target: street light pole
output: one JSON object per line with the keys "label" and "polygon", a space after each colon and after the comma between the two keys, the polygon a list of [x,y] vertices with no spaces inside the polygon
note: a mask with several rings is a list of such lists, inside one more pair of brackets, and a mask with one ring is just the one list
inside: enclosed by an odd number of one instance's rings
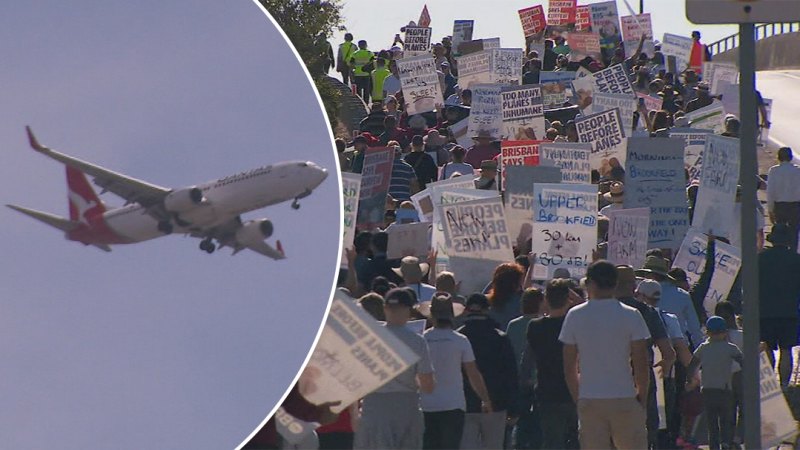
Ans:
{"label": "street light pole", "polygon": [[639,0],[639,14],[643,14],[644,12],[644,0]]}

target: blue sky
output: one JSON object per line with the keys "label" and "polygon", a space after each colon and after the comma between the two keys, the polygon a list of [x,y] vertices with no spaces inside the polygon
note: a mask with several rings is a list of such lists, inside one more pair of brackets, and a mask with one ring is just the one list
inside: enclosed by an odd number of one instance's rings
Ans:
{"label": "blue sky", "polygon": [[[192,185],[274,162],[297,159],[314,161],[334,173],[294,212],[287,203],[251,213],[244,218],[270,217],[290,259],[278,263],[248,251],[231,258],[229,250],[209,255],[197,250],[198,240],[174,235],[135,245],[117,247],[109,254],[65,240],[59,232],[6,208],[0,209],[0,252],[3,256],[0,290],[0,431],[4,448],[232,448],[261,422],[294,378],[313,341],[325,311],[338,262],[339,192],[329,131],[315,95],[296,57],[269,20],[252,1],[175,0],[167,2],[147,0],[134,2],[58,1],[3,2],[0,6],[0,134],[0,196],[3,203],[14,203],[67,216],[64,167],[28,149],[24,126],[30,124],[44,145],[168,188]],[[121,206],[119,198],[105,193],[106,204]]]}
{"label": "blue sky", "polygon": [[[502,46],[508,48],[524,48],[524,40],[517,10],[540,4],[547,8],[548,1],[526,0],[483,1],[477,0],[404,0],[400,2],[365,0],[343,0],[344,23],[357,40],[366,38],[371,49],[376,50],[389,47],[395,33],[399,33],[399,28],[412,20],[417,21],[423,6],[427,4],[431,16],[432,38],[436,42],[444,36],[452,34],[453,19],[475,19],[474,39],[500,37]],[[644,12],[651,13],[655,38],[660,40],[665,32],[689,36],[692,30],[700,30],[707,44],[737,32],[739,27],[727,25],[694,25],[685,18],[685,0],[644,0]],[[624,1],[618,0],[617,5],[620,16],[630,15]],[[343,41],[343,32],[337,32],[331,42],[336,46]],[[632,9],[638,13],[639,0],[627,0]],[[595,3],[600,1],[579,1],[579,5]]]}

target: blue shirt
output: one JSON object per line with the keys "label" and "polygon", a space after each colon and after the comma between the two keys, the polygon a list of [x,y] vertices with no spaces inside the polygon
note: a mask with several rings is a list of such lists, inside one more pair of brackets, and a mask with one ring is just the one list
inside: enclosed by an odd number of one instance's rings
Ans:
{"label": "blue shirt", "polygon": [[413,167],[404,161],[398,151],[393,163],[390,183],[388,193],[396,200],[403,201],[410,200],[411,192],[410,193],[411,182],[416,176]]}
{"label": "blue shirt", "polygon": [[659,309],[677,315],[684,333],[688,332],[693,348],[697,346],[704,341],[704,337],[702,333],[698,317],[690,296],[686,291],[668,282],[661,282],[661,298],[658,305]]}

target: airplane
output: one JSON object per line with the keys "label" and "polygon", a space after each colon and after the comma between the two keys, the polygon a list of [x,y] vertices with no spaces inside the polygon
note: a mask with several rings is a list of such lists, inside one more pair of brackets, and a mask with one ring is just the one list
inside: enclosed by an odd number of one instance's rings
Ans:
{"label": "airplane", "polygon": [[[210,254],[218,248],[231,247],[234,255],[246,248],[276,260],[286,258],[280,240],[274,247],[264,241],[275,231],[272,222],[266,218],[243,221],[239,215],[292,199],[292,209],[300,208],[299,200],[309,196],[328,176],[327,170],[311,162],[289,161],[261,167],[198,185],[174,189],[169,189],[127,176],[53,150],[39,143],[30,127],[26,127],[30,146],[36,151],[64,164],[66,168],[69,206],[69,218],[10,204],[5,206],[63,231],[66,239],[93,246],[105,251],[111,251],[111,245],[136,243],[175,233],[181,233],[202,239],[199,248]],[[101,193],[112,192],[125,200],[125,206],[109,210],[87,180],[87,174],[102,189]]]}

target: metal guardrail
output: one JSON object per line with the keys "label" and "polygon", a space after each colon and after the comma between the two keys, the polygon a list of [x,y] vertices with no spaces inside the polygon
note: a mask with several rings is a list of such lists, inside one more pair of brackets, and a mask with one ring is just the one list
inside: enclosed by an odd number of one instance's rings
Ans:
{"label": "metal guardrail", "polygon": [[[787,23],[774,23],[757,25],[755,28],[755,34],[756,40],[758,40],[785,33],[800,32],[800,22],[791,22]],[[707,46],[712,55],[719,54],[739,47],[739,34],[737,33],[707,45]]]}

